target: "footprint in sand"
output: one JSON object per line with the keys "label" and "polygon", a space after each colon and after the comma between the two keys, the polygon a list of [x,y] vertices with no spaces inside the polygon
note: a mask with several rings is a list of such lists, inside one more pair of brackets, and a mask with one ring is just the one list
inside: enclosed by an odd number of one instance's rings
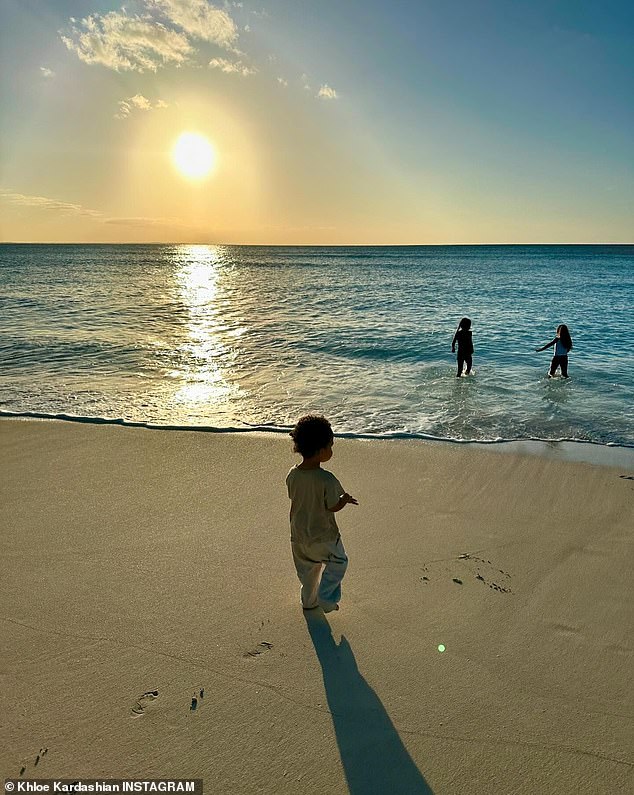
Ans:
{"label": "footprint in sand", "polygon": [[[464,569],[477,580],[483,583],[499,593],[513,593],[508,582],[511,578],[510,574],[499,568],[489,560],[469,553],[462,553],[454,560],[433,562],[422,568],[423,575],[419,580],[426,584],[432,581],[430,568],[434,569],[440,577],[450,576],[453,583],[463,585],[466,578],[462,576],[453,576],[457,565]],[[506,579],[504,585],[499,584],[500,575]]]}
{"label": "footprint in sand", "polygon": [[[48,752],[48,748],[41,748],[35,759],[33,763],[34,766],[37,767],[39,763]],[[18,777],[22,777],[27,769],[27,767],[25,764],[20,770]]]}
{"label": "footprint in sand", "polygon": [[140,696],[139,696],[135,704],[131,709],[132,717],[136,718],[141,717],[145,714],[145,710],[148,704],[158,698],[159,694],[158,690],[147,691]]}
{"label": "footprint in sand", "polygon": [[197,695],[192,696],[190,707],[190,711],[196,711],[200,705],[204,697],[205,692],[204,688],[200,688]]}
{"label": "footprint in sand", "polygon": [[504,593],[512,593],[511,589],[505,588],[503,587],[494,582],[490,583],[488,583],[489,587],[499,592]]}
{"label": "footprint in sand", "polygon": [[475,572],[475,578],[487,585],[492,589],[502,593],[512,593],[510,587],[503,586],[492,580],[482,575],[481,568],[490,576],[497,576],[499,573],[510,581],[511,575],[501,569],[496,568],[495,564],[490,561],[468,553],[463,553],[458,557],[458,561],[462,562],[470,568],[472,572]]}
{"label": "footprint in sand", "polygon": [[273,644],[267,641],[260,641],[255,648],[251,650],[244,653],[242,657],[257,657],[263,653],[273,648]]}

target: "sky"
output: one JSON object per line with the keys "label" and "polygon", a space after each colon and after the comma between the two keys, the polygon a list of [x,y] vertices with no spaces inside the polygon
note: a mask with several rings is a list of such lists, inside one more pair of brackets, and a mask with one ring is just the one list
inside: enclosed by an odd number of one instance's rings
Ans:
{"label": "sky", "polygon": [[[3,0],[0,9],[0,242],[149,242],[302,245],[388,245],[509,243],[633,243],[634,237],[634,5],[630,0],[390,0],[239,0]],[[214,164],[208,173],[191,177],[174,161],[174,146],[182,133],[195,133],[212,148]],[[196,170],[200,154],[189,152]]]}

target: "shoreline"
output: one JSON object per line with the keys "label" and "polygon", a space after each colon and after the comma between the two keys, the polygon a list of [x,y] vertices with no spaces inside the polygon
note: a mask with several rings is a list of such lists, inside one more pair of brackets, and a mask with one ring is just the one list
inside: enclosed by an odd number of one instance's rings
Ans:
{"label": "shoreline", "polygon": [[[334,434],[335,439],[352,439],[372,441],[419,441],[431,444],[446,445],[467,449],[486,450],[495,453],[542,457],[551,460],[586,463],[616,468],[625,468],[634,472],[634,445],[562,439],[558,440],[534,439],[463,440],[397,432],[390,434],[379,434],[343,432]],[[100,426],[112,426],[164,431],[221,434],[268,433],[287,436],[291,427],[261,425],[227,427],[161,424],[132,420],[77,416],[63,413],[53,414],[42,412],[12,412],[8,410],[0,410],[0,420],[61,422]]]}

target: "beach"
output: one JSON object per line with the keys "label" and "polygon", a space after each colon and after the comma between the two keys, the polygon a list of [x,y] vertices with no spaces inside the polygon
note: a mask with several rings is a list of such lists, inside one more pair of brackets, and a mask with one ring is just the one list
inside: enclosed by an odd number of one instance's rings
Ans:
{"label": "beach", "polygon": [[298,461],[285,434],[157,430],[94,424],[1,418],[2,673],[0,759],[3,777],[21,778],[202,778],[206,793],[477,793],[619,793],[634,787],[632,670],[634,651],[631,592],[634,470],[417,440],[336,439],[329,468],[360,502],[337,515],[350,563],[340,611],[303,613],[290,553],[285,473]]}

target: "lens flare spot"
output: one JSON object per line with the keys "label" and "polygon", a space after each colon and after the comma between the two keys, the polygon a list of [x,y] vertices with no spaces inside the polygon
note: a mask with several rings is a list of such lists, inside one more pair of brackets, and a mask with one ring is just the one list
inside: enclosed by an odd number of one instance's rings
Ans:
{"label": "lens flare spot", "polygon": [[444,644],[439,644],[438,647],[437,646],[439,652],[442,653],[444,652],[446,647],[445,646]]}

